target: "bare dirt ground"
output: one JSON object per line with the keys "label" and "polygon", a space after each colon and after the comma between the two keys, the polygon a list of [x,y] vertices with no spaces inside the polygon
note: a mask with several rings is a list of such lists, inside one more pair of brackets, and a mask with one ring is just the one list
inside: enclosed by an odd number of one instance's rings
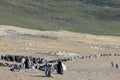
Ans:
{"label": "bare dirt ground", "polygon": [[[14,54],[23,55],[29,55],[33,56],[42,57],[46,59],[55,59],[59,57],[47,54],[45,53],[56,51],[64,51],[77,54],[109,54],[120,53],[120,37],[110,36],[106,36],[94,35],[79,33],[75,33],[67,31],[41,31],[26,29],[9,26],[5,25],[1,25],[0,28],[0,55],[5,54],[9,54],[16,55]],[[8,67],[0,67],[0,80],[46,80],[120,80],[120,68],[116,69],[115,67],[113,68],[111,67],[111,63],[109,62],[113,61],[115,65],[116,64],[120,64],[120,56],[113,56],[109,57],[102,57],[95,59],[96,58],[90,59],[78,59],[66,62],[67,68],[68,70],[64,72],[64,75],[59,75],[55,73],[57,72],[52,72],[52,74],[53,78],[48,78],[44,77],[44,73],[43,71],[35,70],[23,70],[19,72],[11,72]],[[3,62],[1,59],[0,62]]]}

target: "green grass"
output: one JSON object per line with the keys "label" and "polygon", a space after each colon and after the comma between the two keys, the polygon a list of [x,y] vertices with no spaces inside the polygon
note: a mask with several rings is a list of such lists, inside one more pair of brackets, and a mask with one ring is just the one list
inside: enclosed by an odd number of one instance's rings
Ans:
{"label": "green grass", "polygon": [[77,32],[88,33],[92,34],[105,35],[111,35],[120,36],[120,0],[0,0],[0,24],[3,25],[12,25],[20,27],[35,29],[42,30],[67,30]]}

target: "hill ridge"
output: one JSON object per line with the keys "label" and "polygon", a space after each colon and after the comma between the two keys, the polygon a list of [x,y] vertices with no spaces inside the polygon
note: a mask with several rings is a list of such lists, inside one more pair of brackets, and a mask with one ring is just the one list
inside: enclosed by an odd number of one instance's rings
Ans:
{"label": "hill ridge", "polygon": [[0,19],[0,24],[3,25],[10,25],[19,26],[27,28],[35,29],[40,30],[52,30],[56,31],[61,30],[67,30],[75,32],[86,33],[94,34],[107,35],[115,35],[120,36],[120,22],[120,11],[119,9],[120,5],[120,1],[118,0],[99,0],[101,1],[95,0],[50,0],[52,1],[46,0],[19,0],[21,1],[15,0],[10,0],[12,1],[6,0],[1,0],[0,5],[0,12],[1,10]]}

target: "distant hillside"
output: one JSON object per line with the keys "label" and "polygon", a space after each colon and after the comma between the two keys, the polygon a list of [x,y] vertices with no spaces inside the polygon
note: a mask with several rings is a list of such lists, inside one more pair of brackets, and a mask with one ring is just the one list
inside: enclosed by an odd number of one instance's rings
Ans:
{"label": "distant hillside", "polygon": [[11,25],[18,26],[22,27],[35,29],[42,30],[68,30],[78,32],[94,34],[111,35],[113,35],[120,36],[120,0],[0,0],[0,25]]}

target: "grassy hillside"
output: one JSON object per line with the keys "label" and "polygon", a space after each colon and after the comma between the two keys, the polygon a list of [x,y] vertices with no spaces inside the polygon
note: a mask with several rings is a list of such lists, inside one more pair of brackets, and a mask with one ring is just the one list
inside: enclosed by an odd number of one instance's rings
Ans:
{"label": "grassy hillside", "polygon": [[115,35],[120,36],[120,0],[0,0],[0,24],[3,25],[13,25],[28,28],[43,30],[64,30],[62,29],[78,32],[95,34],[110,35]]}

